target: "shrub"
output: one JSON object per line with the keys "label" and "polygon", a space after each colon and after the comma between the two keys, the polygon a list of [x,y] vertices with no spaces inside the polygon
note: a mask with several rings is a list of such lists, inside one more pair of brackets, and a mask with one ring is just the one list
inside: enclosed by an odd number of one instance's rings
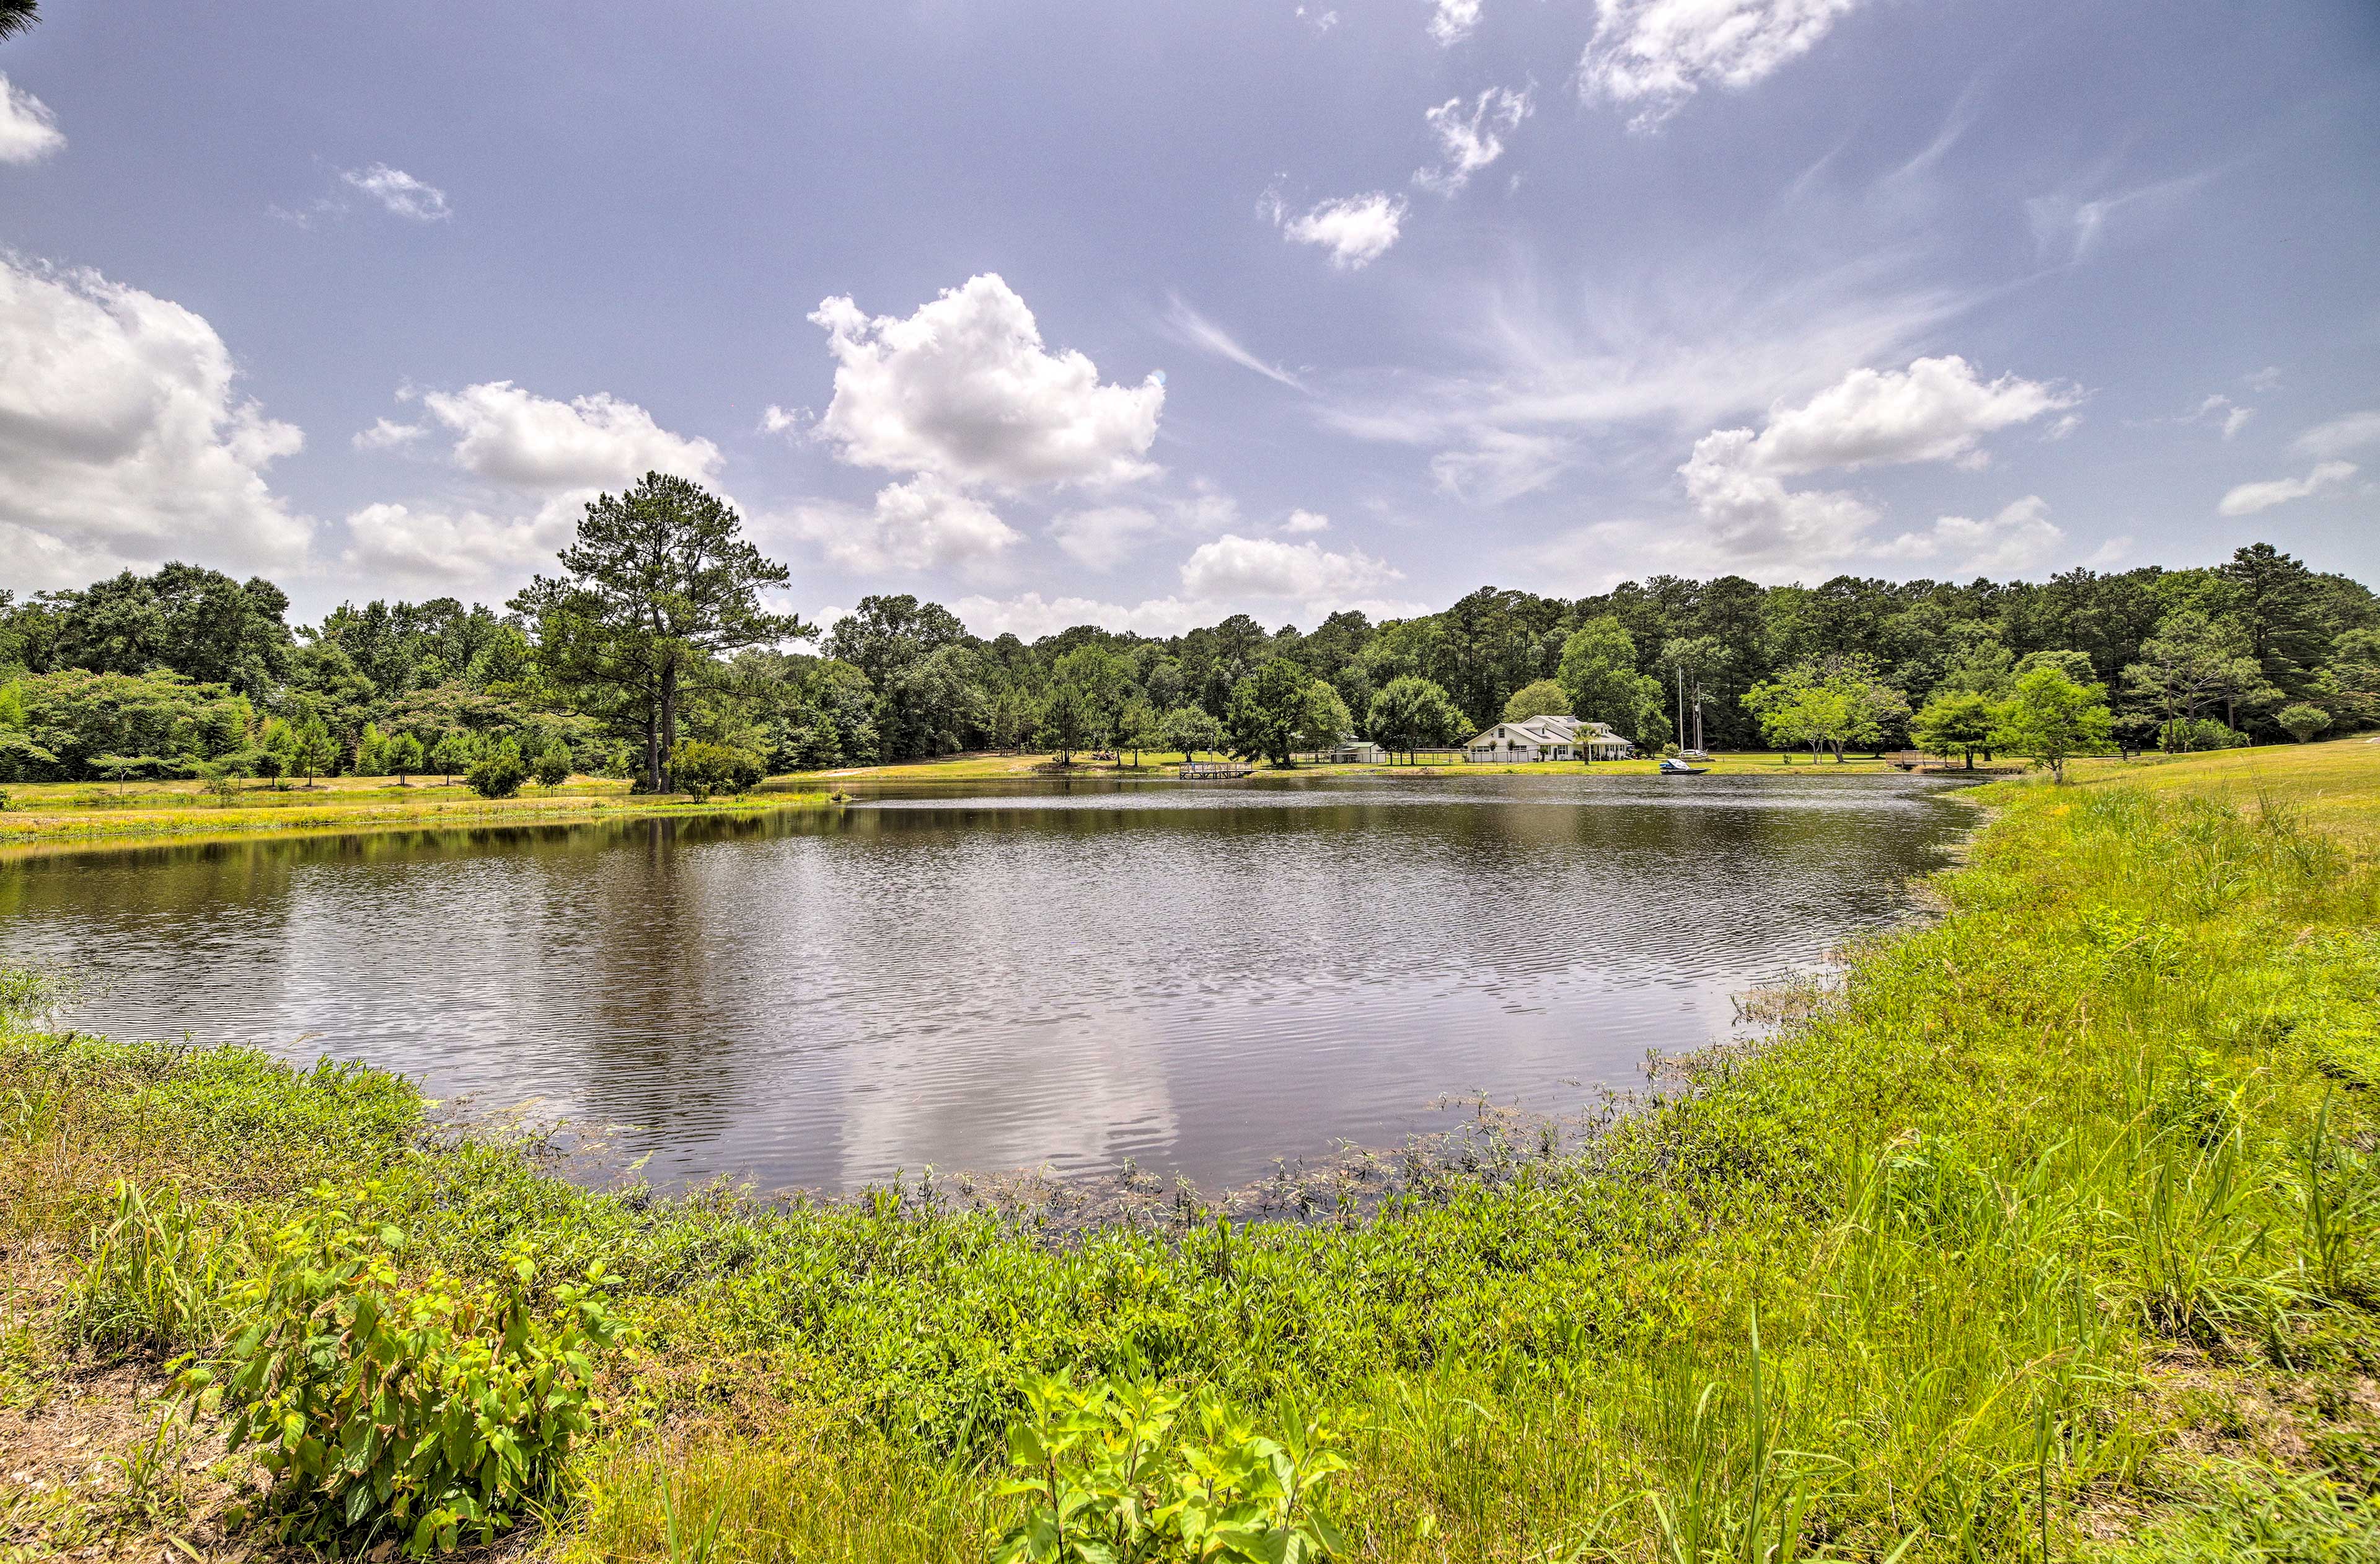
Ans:
{"label": "shrub", "polygon": [[557,741],[546,748],[538,758],[535,768],[536,780],[547,788],[558,787],[567,781],[572,771],[572,758],[567,749]]}
{"label": "shrub", "polygon": [[2277,715],[2277,723],[2299,743],[2306,742],[2331,724],[2330,714],[2319,707],[2305,703],[2296,703],[2284,708]]}
{"label": "shrub", "polygon": [[516,794],[529,774],[516,741],[508,738],[484,753],[469,768],[466,777],[472,790],[486,798],[505,798]]}
{"label": "shrub", "polygon": [[2167,748],[2173,752],[2203,752],[2246,746],[2250,742],[2247,735],[2214,720],[2197,718],[2177,721],[2168,726],[2166,735]]}
{"label": "shrub", "polygon": [[601,1267],[589,1267],[583,1282],[556,1287],[552,1311],[537,1315],[528,1301],[537,1268],[520,1248],[507,1253],[498,1286],[466,1287],[440,1271],[409,1284],[397,1268],[402,1235],[356,1219],[340,1192],[325,1185],[313,1191],[315,1208],[274,1234],[255,1278],[234,1290],[229,1303],[245,1323],[220,1355],[184,1371],[179,1385],[189,1395],[220,1389],[232,1449],[253,1445],[274,1483],[269,1500],[284,1541],[397,1534],[413,1555],[454,1546],[467,1529],[488,1542],[527,1504],[547,1495],[573,1440],[587,1433],[600,1406],[589,1389],[597,1354],[630,1339],[610,1311]]}
{"label": "shrub", "polygon": [[766,773],[765,762],[756,753],[739,748],[688,740],[680,742],[671,755],[671,775],[680,789],[700,799],[714,792],[741,794],[759,782]]}
{"label": "shrub", "polygon": [[1263,1437],[1219,1398],[1208,1397],[1197,1407],[1200,1437],[1176,1441],[1172,1431],[1185,1397],[1154,1385],[1101,1383],[1082,1390],[1062,1376],[1029,1379],[1024,1388],[1032,1416],[1010,1430],[1011,1457],[1018,1474],[1000,1491],[1024,1499],[1024,1516],[993,1546],[992,1564],[1105,1564],[1111,1560],[1175,1557],[1169,1546],[1196,1559],[1239,1564],[1327,1558],[1345,1545],[1313,1497],[1331,1475],[1349,1469],[1318,1422],[1288,1444]]}

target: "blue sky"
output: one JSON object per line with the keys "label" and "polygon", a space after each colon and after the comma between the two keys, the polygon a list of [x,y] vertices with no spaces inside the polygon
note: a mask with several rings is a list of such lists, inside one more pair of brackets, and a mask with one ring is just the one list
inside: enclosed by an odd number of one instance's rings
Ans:
{"label": "blue sky", "polygon": [[795,574],[789,602],[811,615],[892,589],[952,602],[978,631],[1039,634],[1082,620],[1163,633],[1243,608],[1271,623],[1438,606],[1485,582],[1573,595],[1658,570],[1815,581],[1840,572],[1948,576],[2206,562],[2255,537],[2371,581],[2380,564],[2380,6],[2228,0],[1212,0],[1207,4],[419,4],[400,7],[47,1],[42,26],[0,50],[0,585],[53,588],[176,556],[273,575],[310,616],[348,596],[505,595],[549,557],[588,494],[657,466],[710,480]]}

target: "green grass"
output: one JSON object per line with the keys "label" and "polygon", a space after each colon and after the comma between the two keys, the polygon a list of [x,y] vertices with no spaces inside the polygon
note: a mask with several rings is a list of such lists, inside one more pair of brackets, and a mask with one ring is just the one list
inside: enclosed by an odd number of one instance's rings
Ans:
{"label": "green grass", "polygon": [[2155,794],[2176,794],[2227,803],[2253,818],[2271,803],[2296,811],[2303,827],[2368,847],[2380,841],[2380,735],[2360,734],[2315,744],[2272,746],[2186,756],[2146,755],[2129,762],[2109,759],[2078,762],[2077,780],[2093,788],[2131,787]]}
{"label": "green grass", "polygon": [[[850,786],[963,784],[1036,778],[1036,768],[1054,762],[1054,755],[1030,752],[1020,754],[973,753],[937,758],[797,773],[770,780],[767,788],[839,788]],[[1657,772],[1657,758],[1624,761],[1474,764],[1453,756],[1424,756],[1418,764],[1347,765],[1300,763],[1281,769],[1261,761],[1255,763],[1257,773],[1317,778],[1353,775],[1411,776],[1465,775],[1645,775]],[[1718,753],[1700,764],[1715,773],[1821,775],[1891,772],[1889,762],[1855,755],[1841,763],[1797,753],[1788,759],[1771,751]],[[1078,760],[1070,774],[1094,778],[1172,779],[1182,761],[1178,752],[1143,751],[1139,765]]]}
{"label": "green grass", "polygon": [[227,797],[212,796],[197,782],[132,784],[64,783],[18,784],[6,788],[7,808],[0,814],[0,859],[76,848],[116,839],[207,840],[260,834],[336,833],[428,827],[548,823],[823,806],[824,791],[779,785],[763,794],[697,802],[684,795],[630,795],[627,782],[581,777],[552,790],[533,783],[510,799],[484,799],[462,785],[419,779],[403,787],[387,779],[341,777],[277,788],[248,782]]}
{"label": "green grass", "polygon": [[[1279,1429],[1322,1412],[1347,1433],[1336,1515],[1359,1558],[1704,1560],[1836,1557],[1925,1560],[2380,1558],[2380,1121],[2366,1073],[2380,1054],[2380,868],[2274,793],[2252,813],[2186,787],[1996,787],[1998,811],[1962,867],[1939,884],[1940,920],[1858,952],[1840,1000],[1763,1047],[1715,1049],[1582,1151],[1548,1155],[1533,1137],[1489,1143],[1470,1173],[1419,1177],[1374,1216],[1316,1224],[1123,1223],[1063,1237],[915,1185],[850,1202],[763,1206],[720,1187],[673,1199],[578,1189],[546,1173],[536,1146],[442,1135],[404,1084],[358,1069],[287,1070],[256,1055],[17,1035],[0,1048],[0,1232],[63,1277],[40,1337],[56,1356],[204,1350],[237,1312],[209,1264],[331,1198],[401,1233],[408,1268],[484,1278],[525,1246],[544,1287],[601,1261],[645,1345],[607,1364],[607,1411],[550,1495],[543,1548],[563,1558],[976,1560],[1016,1510],[995,1494],[1026,1376],[1049,1370],[1217,1390]],[[178,1192],[176,1239],[131,1250],[104,1242],[115,1179]]]}

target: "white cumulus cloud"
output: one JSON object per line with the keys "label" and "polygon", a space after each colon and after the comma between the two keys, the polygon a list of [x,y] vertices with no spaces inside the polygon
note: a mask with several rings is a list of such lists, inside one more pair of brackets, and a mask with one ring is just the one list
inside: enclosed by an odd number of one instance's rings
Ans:
{"label": "white cumulus cloud", "polygon": [[1110,630],[1158,637],[1172,637],[1215,619],[1208,606],[1173,597],[1148,600],[1130,605],[1075,596],[1045,597],[1032,590],[1006,600],[979,595],[961,597],[949,606],[972,633],[988,637],[1012,633],[1029,642],[1076,625],[1095,624]]}
{"label": "white cumulus cloud", "polygon": [[1282,524],[1280,530],[1292,536],[1321,532],[1329,529],[1330,524],[1327,515],[1294,508]]}
{"label": "white cumulus cloud", "polygon": [[0,163],[18,164],[33,164],[65,148],[66,137],[57,128],[54,113],[39,98],[9,82],[5,75],[0,75]]}
{"label": "white cumulus cloud", "polygon": [[1140,540],[1154,532],[1160,526],[1159,518],[1148,509],[1135,506],[1111,506],[1067,512],[1057,516],[1049,524],[1048,532],[1064,552],[1085,567],[1100,572],[1111,571],[1131,557]]}
{"label": "white cumulus cloud", "polygon": [[908,481],[886,486],[876,496],[872,510],[826,503],[799,506],[786,520],[795,537],[818,545],[831,562],[853,572],[917,571],[953,565],[981,568],[1024,540],[981,500],[931,474],[921,474]]}
{"label": "white cumulus cloud", "polygon": [[453,212],[445,192],[407,172],[376,162],[366,168],[342,171],[340,177],[346,185],[374,200],[395,215],[419,222],[437,222],[450,218]]}
{"label": "white cumulus cloud", "polygon": [[1749,87],[1815,47],[1841,18],[1858,8],[1864,0],[1597,0],[1597,24],[1578,69],[1581,94],[1635,108],[1631,128],[1648,130],[1673,114],[1706,84],[1732,88]]}
{"label": "white cumulus cloud", "polygon": [[836,365],[833,397],[815,430],[846,463],[900,472],[932,474],[956,486],[989,485],[1009,490],[1057,483],[1105,484],[1137,479],[1159,470],[1145,458],[1156,434],[1164,395],[1162,376],[1153,373],[1136,386],[1100,383],[1098,368],[1081,351],[1050,352],[1026,302],[999,275],[986,273],[942,293],[907,318],[866,315],[848,297],[830,297],[808,318],[825,330]]}
{"label": "white cumulus cloud", "polygon": [[2305,431],[2292,443],[2299,454],[2317,458],[2332,458],[2380,443],[2380,408],[2345,414]]}
{"label": "white cumulus cloud", "polygon": [[1764,429],[1717,430],[1698,440],[1681,473],[1721,553],[1754,561],[1819,564],[1857,550],[1879,514],[1864,501],[1845,491],[1790,489],[1784,479],[1825,470],[1946,461],[1970,469],[1985,466],[1984,436],[2074,405],[2077,393],[2011,375],[1985,382],[1963,358],[1954,357],[1917,359],[1904,370],[1856,370],[1799,406],[1775,406]]}
{"label": "white cumulus cloud", "polygon": [[477,509],[388,503],[367,505],[346,517],[348,542],[341,556],[344,567],[375,580],[395,579],[445,589],[480,588],[497,597],[517,587],[523,577],[551,560],[568,540],[592,491],[582,490],[554,496],[531,515],[497,518]]}
{"label": "white cumulus cloud", "polygon": [[2317,463],[2305,477],[2273,479],[2238,485],[2228,491],[2217,505],[2218,514],[2227,517],[2247,516],[2287,503],[2318,494],[2343,483],[2358,472],[2357,465],[2338,459]]}
{"label": "white cumulus cloud", "polygon": [[1312,540],[1294,544],[1277,540],[1229,534],[1196,548],[1181,568],[1182,586],[1190,598],[1224,600],[1295,599],[1312,601],[1354,598],[1402,578],[1401,573],[1356,550],[1333,553]]}
{"label": "white cumulus cloud", "polygon": [[1291,242],[1318,246],[1329,251],[1335,266],[1357,271],[1386,253],[1397,241],[1409,205],[1402,198],[1377,192],[1322,201],[1303,214],[1288,214],[1277,196],[1268,196],[1262,208]]}
{"label": "white cumulus cloud", "polygon": [[1875,551],[1880,556],[1913,561],[1945,561],[1949,576],[2018,576],[2056,558],[2067,540],[2064,531],[2048,519],[2048,504],[2038,496],[2027,496],[2007,505],[1991,517],[1980,519],[1950,515],[1941,516],[1925,532],[1904,534]]}
{"label": "white cumulus cloud", "polygon": [[1442,46],[1452,46],[1469,36],[1475,29],[1481,18],[1484,0],[1434,0],[1432,17],[1428,24],[1429,35]]}
{"label": "white cumulus cloud", "polygon": [[565,489],[631,484],[651,470],[709,482],[722,460],[719,448],[708,439],[681,436],[660,427],[643,407],[600,392],[565,402],[537,395],[506,380],[473,384],[457,393],[426,393],[421,401],[431,416],[457,437],[451,455],[456,465],[480,478],[528,489]]}
{"label": "white cumulus cloud", "polygon": [[1467,103],[1461,96],[1425,111],[1425,119],[1440,144],[1439,165],[1416,170],[1413,182],[1426,188],[1450,197],[1463,188],[1474,175],[1496,162],[1505,152],[1503,136],[1514,130],[1533,111],[1531,91],[1490,87]]}
{"label": "white cumulus cloud", "polygon": [[1751,462],[1766,471],[1791,475],[1829,467],[1972,459],[1983,436],[2076,404],[2074,393],[2008,374],[1987,383],[1959,356],[1917,359],[1904,370],[1855,370],[1798,408],[1773,408],[1767,425],[1746,449]]}
{"label": "white cumulus cloud", "polygon": [[350,442],[357,450],[367,451],[398,449],[417,442],[429,432],[424,425],[402,423],[382,417],[371,426],[356,433]]}
{"label": "white cumulus cloud", "polygon": [[9,558],[18,585],[77,586],[102,571],[196,556],[228,568],[285,569],[304,560],[313,526],[272,492],[263,475],[270,463],[302,448],[302,433],[237,394],[234,358],[211,325],[194,311],[86,270],[51,271],[0,254],[0,558]]}

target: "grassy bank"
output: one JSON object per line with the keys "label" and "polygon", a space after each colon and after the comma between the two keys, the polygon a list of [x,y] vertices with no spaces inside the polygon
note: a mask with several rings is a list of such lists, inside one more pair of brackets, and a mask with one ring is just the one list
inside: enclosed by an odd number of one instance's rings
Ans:
{"label": "grassy bank", "polygon": [[227,796],[212,794],[196,782],[130,784],[65,783],[15,784],[7,789],[8,807],[0,813],[0,858],[124,839],[198,840],[290,833],[550,823],[815,806],[827,802],[824,790],[781,786],[766,794],[696,801],[685,795],[631,795],[627,782],[579,777],[553,789],[532,785],[512,798],[484,799],[467,787],[429,779],[400,785],[388,779],[342,777],[278,788],[247,782]]}
{"label": "grassy bank", "polygon": [[2192,798],[2225,803],[2253,818],[2269,806],[2293,812],[2303,827],[2368,847],[2380,843],[2380,741],[2366,734],[2315,744],[2257,747],[2188,756],[2144,755],[2129,761],[2093,759],[2076,762],[2076,780],[2093,788],[2131,787],[2158,796]]}
{"label": "grassy bank", "polygon": [[[938,758],[798,773],[771,781],[771,786],[818,788],[878,785],[958,784],[1035,778],[1056,758],[1047,753],[972,753]],[[1373,775],[1398,777],[1457,775],[1651,775],[1658,770],[1657,758],[1624,761],[1476,764],[1444,756],[1424,757],[1420,764],[1340,765],[1302,762],[1281,768],[1265,761],[1255,762],[1256,774],[1315,777]],[[1840,763],[1796,753],[1790,759],[1771,751],[1719,753],[1698,764],[1716,773],[1799,775],[1892,772],[1889,762],[1855,755]],[[1179,753],[1143,752],[1139,763],[1077,761],[1068,772],[1080,778],[1173,779],[1181,762]]]}
{"label": "grassy bank", "polygon": [[[998,1492],[1034,1374],[1203,1391],[1314,1462],[1324,1447],[1349,1463],[1322,1491],[1352,1558],[1402,1560],[1560,1559],[1874,1558],[2362,1559],[2380,1556],[2380,1277],[2374,1089],[2380,1081],[2380,868],[2272,794],[2253,815],[2197,792],[2178,767],[2157,787],[2010,785],[1931,925],[1858,953],[1840,999],[1764,1048],[1713,1050],[1579,1151],[1491,1136],[1463,1169],[1415,1170],[1369,1215],[1229,1227],[1191,1209],[1062,1238],[945,1182],[846,1204],[759,1207],[722,1189],[676,1199],[584,1191],[550,1176],[533,1147],[439,1134],[404,1085],[360,1070],[287,1071],[252,1053],[118,1045],[18,1029],[0,1049],[0,1172],[8,1291],[0,1348],[0,1471],[37,1474],[0,1503],[0,1535],[16,1547],[145,1553],[177,1536],[207,1558],[257,1550],[322,1518],[275,1514],[245,1457],[225,1457],[215,1408],[156,1443],[167,1358],[220,1352],[267,1308],[241,1281],[336,1270],[391,1305],[485,1286],[552,1320],[561,1285],[602,1267],[612,1318],[639,1337],[589,1354],[601,1408],[562,1455],[522,1544],[563,1558],[977,1560],[1028,1499]],[[1187,1414],[1155,1443],[1197,1442]],[[373,1540],[369,1502],[348,1541]]]}

